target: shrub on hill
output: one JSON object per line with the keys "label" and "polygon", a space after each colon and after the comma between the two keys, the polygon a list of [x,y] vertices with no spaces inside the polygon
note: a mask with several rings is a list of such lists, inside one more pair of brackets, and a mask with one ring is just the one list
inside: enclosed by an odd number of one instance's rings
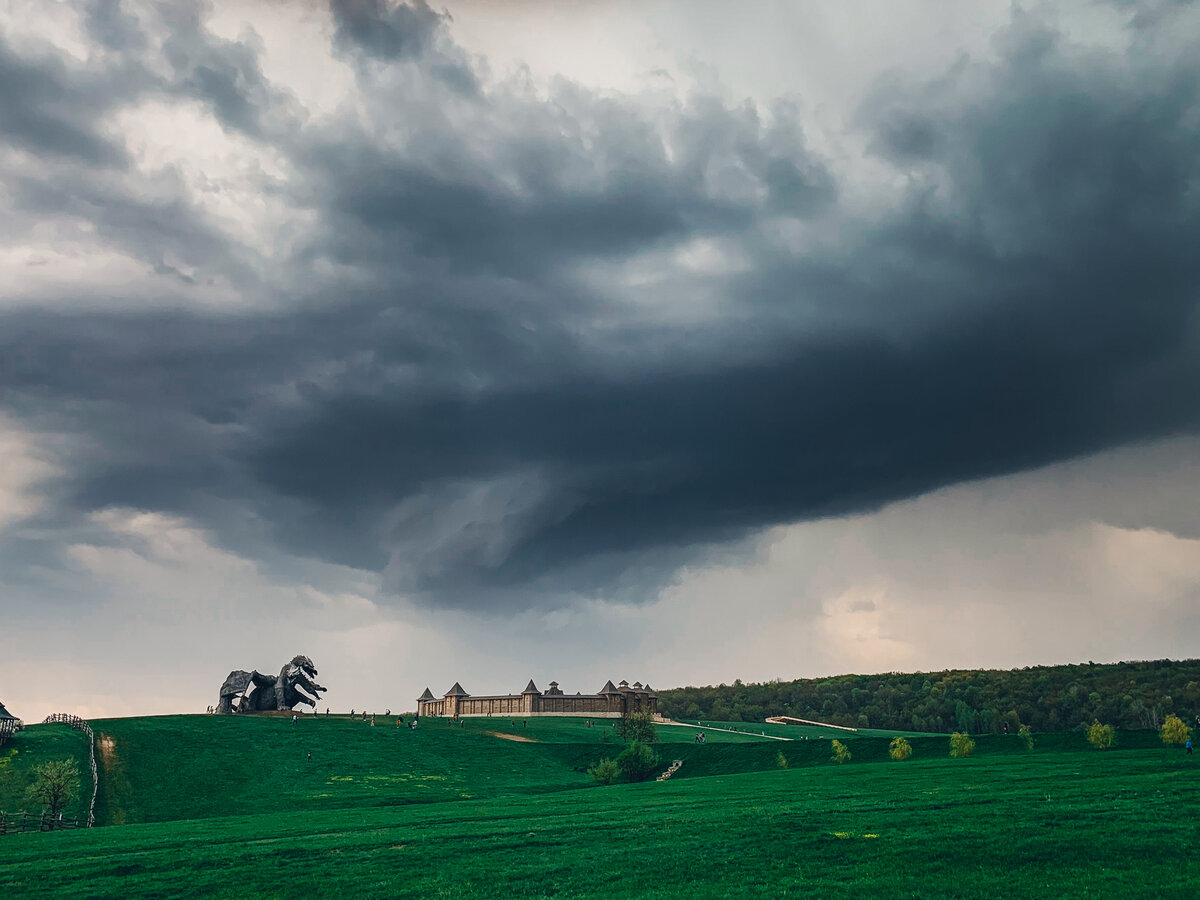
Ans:
{"label": "shrub on hill", "polygon": [[1114,727],[1106,724],[1102,725],[1098,720],[1094,720],[1091,726],[1088,727],[1086,732],[1088,742],[1097,749],[1102,750],[1108,749],[1114,745],[1116,737]]}
{"label": "shrub on hill", "polygon": [[1180,718],[1174,715],[1169,715],[1161,727],[1161,738],[1164,743],[1175,745],[1184,745],[1191,735],[1191,730]]}
{"label": "shrub on hill", "polygon": [[833,753],[831,760],[839,764],[843,764],[851,759],[851,753],[847,746],[837,739],[832,739],[832,747]]}
{"label": "shrub on hill", "polygon": [[653,772],[658,762],[657,754],[647,744],[635,740],[617,757],[616,763],[626,781],[633,782],[643,781]]}
{"label": "shrub on hill", "polygon": [[966,732],[957,732],[951,735],[950,742],[950,756],[956,758],[965,758],[970,756],[975,747],[975,741]]}
{"label": "shrub on hill", "polygon": [[898,761],[908,760],[912,755],[912,746],[904,737],[896,737],[890,742],[889,749],[889,754],[892,759]]}
{"label": "shrub on hill", "polygon": [[1034,740],[1032,730],[1028,724],[1022,724],[1018,730],[1018,734],[1025,744],[1027,750],[1032,750],[1034,746]]}
{"label": "shrub on hill", "polygon": [[613,783],[619,775],[621,770],[614,760],[605,758],[601,760],[587,770],[588,774],[599,784],[604,785],[609,785]]}

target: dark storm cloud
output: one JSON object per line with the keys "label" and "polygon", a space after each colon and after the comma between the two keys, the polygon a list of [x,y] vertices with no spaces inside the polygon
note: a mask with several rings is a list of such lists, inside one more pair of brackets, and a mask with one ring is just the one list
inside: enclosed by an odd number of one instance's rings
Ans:
{"label": "dark storm cloud", "polygon": [[39,155],[70,158],[93,165],[118,166],[125,162],[123,147],[97,133],[98,102],[104,95],[107,86],[97,86],[83,75],[72,71],[60,60],[51,56],[28,58],[17,53],[0,33],[0,130],[9,144]]}
{"label": "dark storm cloud", "polygon": [[[1196,306],[1200,225],[1200,92],[1191,60],[1156,56],[1135,41],[1128,53],[1082,51],[1019,15],[991,63],[966,63],[930,83],[890,79],[858,116],[876,160],[910,187],[866,216],[841,208],[837,171],[808,149],[795,111],[781,105],[769,115],[700,98],[664,111],[565,85],[551,103],[504,84],[465,94],[435,74],[433,89],[358,69],[365,104],[408,128],[399,142],[349,119],[302,127],[286,95],[263,79],[252,46],[227,44],[186,22],[170,91],[199,91],[225,127],[271,138],[296,169],[295,181],[276,188],[318,220],[286,267],[298,274],[279,284],[256,282],[241,249],[185,204],[149,228],[132,197],[89,195],[90,217],[108,232],[128,221],[124,244],[145,259],[166,247],[249,291],[290,296],[265,312],[61,312],[24,309],[0,313],[4,406],[39,430],[80,435],[50,519],[116,505],[184,512],[245,553],[278,542],[299,552],[387,572],[389,586],[436,605],[515,606],[570,592],[641,599],[701,546],[736,540],[770,524],[870,509],[956,481],[1019,470],[1115,445],[1200,428]],[[719,297],[713,312],[676,327],[639,312],[615,281],[609,294],[578,274],[584,265],[619,266],[648,251],[670,252],[701,236],[734,246],[753,263],[748,272],[699,278],[668,268],[656,299],[685,310],[699,289]],[[430,9],[345,2],[334,5],[339,52],[420,69],[462,63]],[[18,184],[26,208],[59,211],[68,201],[52,184]],[[770,236],[779,216],[813,230],[816,250],[795,249]]]}
{"label": "dark storm cloud", "polygon": [[381,0],[332,0],[331,7],[336,25],[335,40],[340,46],[360,49],[368,55],[383,60],[420,57],[432,43],[443,18],[421,0],[412,4],[391,5]]}

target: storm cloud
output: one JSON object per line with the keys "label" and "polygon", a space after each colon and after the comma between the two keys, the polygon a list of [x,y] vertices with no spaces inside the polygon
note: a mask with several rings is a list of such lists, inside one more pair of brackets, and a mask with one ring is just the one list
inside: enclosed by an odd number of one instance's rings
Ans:
{"label": "storm cloud", "polygon": [[[0,177],[5,185],[0,216],[11,278],[0,306],[0,408],[25,431],[56,436],[43,504],[1,553],[52,555],[88,517],[112,508],[149,510],[197,521],[222,545],[267,563],[281,552],[381,573],[384,592],[435,607],[506,610],[562,604],[564,598],[653,599],[688,561],[774,526],[877,509],[939,488],[1200,429],[1200,115],[1200,76],[1182,32],[1197,24],[1188,8],[1127,15],[1119,45],[1082,44],[1031,13],[1014,11],[985,58],[965,57],[934,75],[881,77],[836,139],[815,140],[801,98],[739,103],[700,91],[621,94],[558,79],[548,91],[490,68],[455,43],[452,19],[424,5],[338,0],[312,24],[353,85],[346,101],[318,115],[268,76],[253,32],[233,41],[211,32],[201,6],[82,5],[84,57],[0,34]],[[179,161],[152,160],[127,128],[174,110],[225,155],[198,173]]]}

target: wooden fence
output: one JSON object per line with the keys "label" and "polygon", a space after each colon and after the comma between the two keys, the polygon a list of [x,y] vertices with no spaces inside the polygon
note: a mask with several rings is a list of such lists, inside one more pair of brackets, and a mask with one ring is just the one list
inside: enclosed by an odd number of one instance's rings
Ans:
{"label": "wooden fence", "polygon": [[88,828],[94,827],[95,822],[94,809],[98,792],[98,772],[95,754],[95,742],[93,730],[87,721],[77,716],[69,714],[53,714],[43,719],[43,724],[57,722],[70,724],[74,729],[84,731],[89,738],[89,758],[93,788],[86,824]]}
{"label": "wooden fence", "polygon": [[12,814],[0,813],[0,836],[10,834],[22,834],[28,832],[50,831],[90,827],[88,823],[76,817],[68,817],[60,815],[56,818],[45,814],[23,812]]}

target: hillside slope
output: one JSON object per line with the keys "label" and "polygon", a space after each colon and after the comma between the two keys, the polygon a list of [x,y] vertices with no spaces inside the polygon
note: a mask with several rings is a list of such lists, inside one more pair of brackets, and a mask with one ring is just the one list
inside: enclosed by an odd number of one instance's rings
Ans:
{"label": "hillside slope", "polygon": [[[0,848],[0,894],[23,897],[405,897],[708,898],[869,895],[935,898],[992,897],[1193,897],[1200,878],[1197,824],[1181,811],[1200,804],[1195,768],[1181,750],[1155,749],[1040,751],[951,760],[942,755],[908,762],[803,769],[434,804],[289,812],[159,823],[11,839]],[[55,865],[44,865],[51,845]]]}
{"label": "hillside slope", "polygon": [[9,813],[20,812],[41,812],[40,805],[26,796],[29,787],[35,779],[35,766],[48,761],[67,758],[75,761],[80,771],[79,789],[75,798],[64,810],[64,816],[86,819],[93,786],[90,771],[88,739],[83,732],[74,730],[67,724],[57,724],[28,726],[0,750],[0,811]]}

